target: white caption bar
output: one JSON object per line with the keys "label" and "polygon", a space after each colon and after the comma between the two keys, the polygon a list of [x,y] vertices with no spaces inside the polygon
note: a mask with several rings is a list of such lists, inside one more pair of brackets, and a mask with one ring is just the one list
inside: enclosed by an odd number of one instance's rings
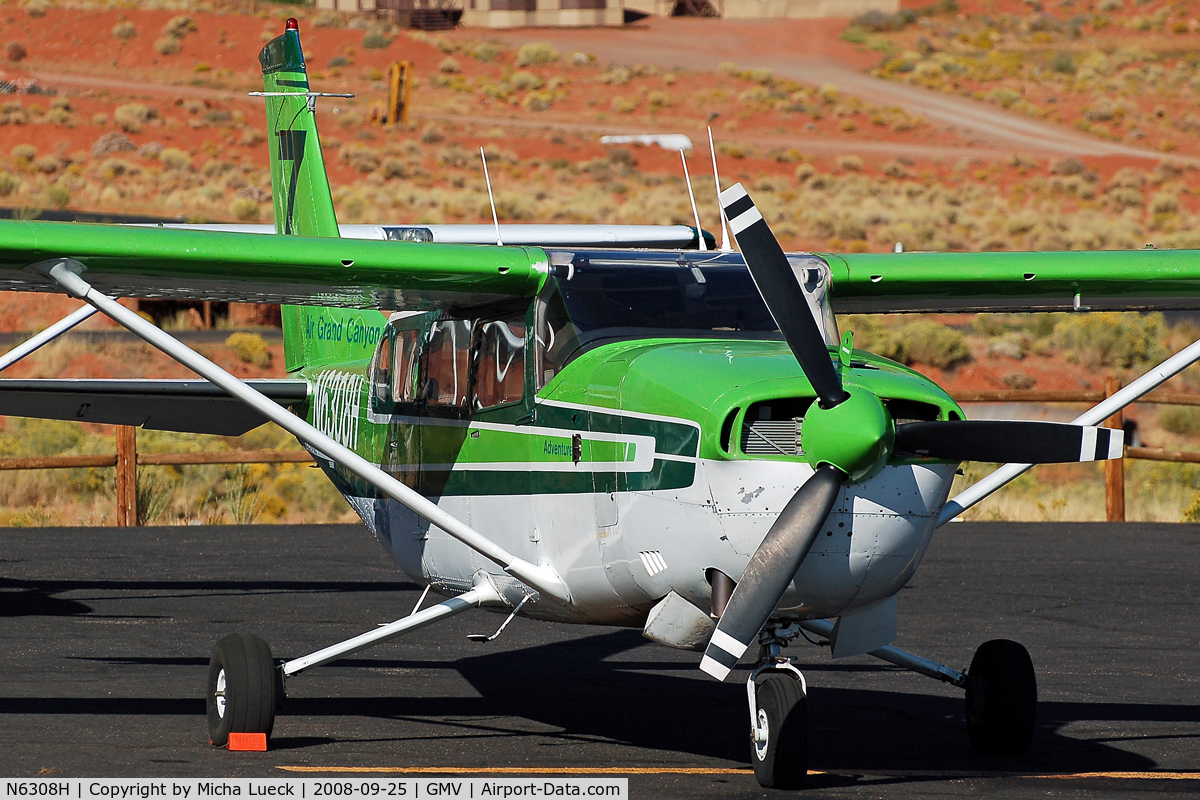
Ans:
{"label": "white caption bar", "polygon": [[348,798],[454,798],[458,800],[563,797],[628,799],[628,778],[535,776],[522,778],[386,777],[362,779],[135,779],[0,779],[0,798],[76,798],[80,800],[150,800],[154,798],[172,798],[176,800],[205,800],[209,798],[296,798],[300,800],[344,800]]}

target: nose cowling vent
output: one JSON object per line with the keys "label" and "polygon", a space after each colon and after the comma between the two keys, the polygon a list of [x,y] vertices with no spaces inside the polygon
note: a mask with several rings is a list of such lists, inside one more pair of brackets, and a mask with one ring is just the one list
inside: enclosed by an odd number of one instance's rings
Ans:
{"label": "nose cowling vent", "polygon": [[802,456],[801,429],[802,419],[814,398],[783,398],[753,403],[747,409],[743,422],[739,444],[742,453],[749,455]]}
{"label": "nose cowling vent", "polygon": [[741,448],[746,455],[780,455],[795,456],[802,455],[801,434],[802,419],[797,418],[780,420],[759,420],[749,421],[743,426]]}

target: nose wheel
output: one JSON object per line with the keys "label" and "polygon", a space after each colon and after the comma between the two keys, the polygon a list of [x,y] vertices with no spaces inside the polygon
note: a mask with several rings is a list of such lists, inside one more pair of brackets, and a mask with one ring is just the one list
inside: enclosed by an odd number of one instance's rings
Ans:
{"label": "nose wheel", "polygon": [[218,642],[211,657],[207,685],[207,712],[210,741],[215,746],[226,746],[231,732],[260,733],[270,736],[278,701],[282,700],[279,674],[274,666],[270,649],[264,640],[253,634],[238,632],[225,637]]}
{"label": "nose wheel", "polygon": [[801,786],[807,773],[809,732],[810,726],[806,693],[803,681],[788,671],[767,672],[753,688],[755,703],[751,755],[754,774],[760,785],[766,788],[793,789]]}

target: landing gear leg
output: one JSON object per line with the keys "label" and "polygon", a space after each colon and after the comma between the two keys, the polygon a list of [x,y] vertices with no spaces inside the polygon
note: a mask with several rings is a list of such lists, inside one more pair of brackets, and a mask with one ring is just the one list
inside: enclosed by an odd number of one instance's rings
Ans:
{"label": "landing gear leg", "polygon": [[1028,651],[1017,642],[1002,639],[987,641],[977,649],[967,673],[966,684],[966,721],[971,743],[979,753],[991,755],[1019,755],[1025,753],[1031,742],[1036,721],[1037,691],[1034,669]]}
{"label": "landing gear leg", "polygon": [[808,711],[806,683],[802,674],[781,652],[782,647],[799,634],[799,627],[795,624],[784,626],[778,623],[769,623],[760,634],[760,662],[746,683],[751,716],[751,759],[756,779],[764,788],[793,789],[802,786],[807,773],[810,720]]}
{"label": "landing gear leg", "polygon": [[220,639],[214,650],[209,667],[207,695],[207,711],[210,742],[216,746],[226,746],[231,732],[271,734],[279,695],[281,676],[273,664],[270,648],[264,640],[253,634],[238,632]]}

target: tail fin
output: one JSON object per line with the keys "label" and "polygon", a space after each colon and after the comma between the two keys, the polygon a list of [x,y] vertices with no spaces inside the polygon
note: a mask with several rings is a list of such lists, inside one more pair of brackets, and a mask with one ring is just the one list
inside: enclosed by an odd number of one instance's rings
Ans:
{"label": "tail fin", "polygon": [[259,53],[264,79],[276,233],[307,236],[338,237],[339,233],[320,145],[303,54],[300,43],[297,20],[288,19],[284,34],[268,42]]}
{"label": "tail fin", "polygon": [[[288,19],[283,34],[267,43],[258,54],[264,79],[274,214],[277,234],[330,237],[340,237],[318,135],[308,79],[296,19]],[[322,310],[305,307],[285,305],[281,308],[286,370],[293,373],[320,359],[313,342],[304,333],[313,328],[313,317]]]}

